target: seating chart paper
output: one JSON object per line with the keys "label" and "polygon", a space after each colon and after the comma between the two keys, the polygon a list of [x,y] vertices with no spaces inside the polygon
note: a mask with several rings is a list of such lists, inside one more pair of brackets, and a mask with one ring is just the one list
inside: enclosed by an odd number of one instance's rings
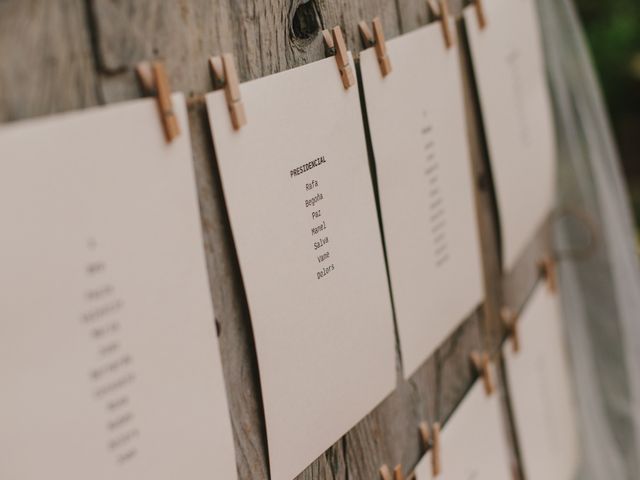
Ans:
{"label": "seating chart paper", "polygon": [[382,77],[374,48],[361,52],[360,61],[367,113],[375,160],[385,241],[405,375],[411,375],[436,348],[482,301],[483,289],[478,232],[470,155],[467,138],[458,48],[445,49],[440,24],[436,23],[386,42],[393,69],[387,77]]}
{"label": "seating chart paper", "polygon": [[237,478],[233,442],[207,276],[184,97],[178,93],[171,98],[183,133],[171,144],[166,144],[155,101],[150,99],[2,127],[0,131],[0,216],[3,224],[0,257],[0,376],[2,387],[0,418],[0,478],[25,480],[48,478],[87,479],[189,479]]}
{"label": "seating chart paper", "polygon": [[556,157],[555,135],[535,4],[535,0],[484,0],[487,22],[487,28],[480,30],[474,5],[466,8],[464,13],[487,140],[501,224],[503,267],[510,270],[533,235],[542,224],[554,205]]}
{"label": "seating chart paper", "polygon": [[503,349],[516,427],[526,478],[532,480],[573,480],[577,469],[579,448],[574,413],[576,408],[571,388],[571,382],[565,348],[561,321],[560,306],[556,297],[548,292],[545,286],[538,286],[518,321],[522,348],[516,354],[508,344]]}
{"label": "seating chart paper", "polygon": [[369,167],[357,85],[344,90],[334,58],[327,59],[240,85],[248,123],[238,131],[233,130],[223,91],[213,92],[206,96],[217,160],[251,316],[261,380],[272,480],[290,480],[336,441],[394,389],[396,380],[393,318],[380,232]]}
{"label": "seating chart paper", "polygon": [[495,394],[487,396],[481,381],[477,381],[441,431],[441,472],[435,478],[432,474],[432,465],[431,450],[426,454],[415,468],[415,480],[431,480],[436,479],[445,480],[512,480],[510,461],[504,424],[501,409],[499,396]]}

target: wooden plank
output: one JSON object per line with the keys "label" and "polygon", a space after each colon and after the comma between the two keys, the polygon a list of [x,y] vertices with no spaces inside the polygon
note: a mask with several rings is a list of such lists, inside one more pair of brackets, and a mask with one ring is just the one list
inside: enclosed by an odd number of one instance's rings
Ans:
{"label": "wooden plank", "polygon": [[132,69],[140,60],[161,59],[165,62],[173,89],[189,93],[209,91],[211,83],[207,62],[209,56],[227,51],[234,52],[234,40],[239,33],[232,28],[238,24],[233,17],[237,1],[230,0],[178,2],[128,1],[116,2],[95,0],[89,2],[89,15],[95,34],[96,66],[102,75],[101,82],[102,91],[107,103],[136,97],[140,94]]}
{"label": "wooden plank", "polygon": [[[465,104],[467,115],[467,131],[475,180],[475,194],[483,264],[485,295],[485,312],[483,328],[485,349],[491,352],[496,351],[504,330],[499,320],[499,314],[501,302],[500,295],[500,280],[502,276],[502,272],[499,254],[500,246],[500,238],[498,221],[487,148],[482,128],[482,120],[471,60],[468,48],[461,48],[460,53],[463,77]],[[458,41],[462,45],[466,45],[467,41],[463,20],[459,18],[457,23]],[[462,12],[458,8],[457,15]]]}
{"label": "wooden plank", "polygon": [[497,370],[497,385],[506,419],[509,450],[514,478],[523,478],[518,441],[513,417],[501,348],[507,332],[500,313],[503,306],[520,309],[537,277],[537,271],[531,269],[531,258],[538,255],[544,233],[538,233],[526,253],[517,263],[513,271],[505,274],[502,269],[501,258],[501,245],[499,217],[489,158],[488,148],[484,134],[482,117],[465,27],[463,21],[458,20],[458,29],[461,42],[468,44],[462,57],[465,98],[467,109],[468,130],[476,181],[476,196],[481,243],[486,296],[483,327],[484,348],[492,354]]}
{"label": "wooden plank", "polygon": [[94,68],[89,32],[86,23],[86,14],[83,0],[54,1],[20,0],[0,1],[0,123],[82,108],[98,104],[100,100],[97,90],[97,80]]}

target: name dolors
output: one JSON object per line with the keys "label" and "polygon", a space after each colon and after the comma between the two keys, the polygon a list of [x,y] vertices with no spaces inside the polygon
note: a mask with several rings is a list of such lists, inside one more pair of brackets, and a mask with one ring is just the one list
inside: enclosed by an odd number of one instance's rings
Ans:
{"label": "name dolors", "polygon": [[324,268],[316,273],[318,281],[319,280],[320,280],[331,272],[335,270],[335,268],[334,264],[332,264]]}

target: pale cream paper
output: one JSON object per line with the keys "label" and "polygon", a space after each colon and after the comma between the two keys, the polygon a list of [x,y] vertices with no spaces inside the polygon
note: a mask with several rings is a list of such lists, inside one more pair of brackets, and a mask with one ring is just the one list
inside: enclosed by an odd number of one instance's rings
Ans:
{"label": "pale cream paper", "polygon": [[512,267],[528,242],[554,206],[556,151],[554,127],[534,0],[484,0],[488,25],[480,31],[474,6],[466,7],[464,14],[480,99],[500,217],[504,268],[508,270]]}
{"label": "pale cream paper", "polygon": [[459,323],[482,302],[483,290],[479,241],[469,148],[467,138],[458,50],[456,46],[446,49],[439,24],[435,23],[387,42],[387,49],[394,69],[386,78],[381,75],[374,49],[363,51],[360,57],[361,72],[377,173],[384,234],[405,376],[412,374]]}
{"label": "pale cream paper", "polygon": [[[336,441],[392,391],[396,382],[393,320],[382,247],[369,168],[357,86],[344,90],[334,57],[240,85],[248,122],[239,132],[232,128],[223,92],[214,92],[206,96],[218,164],[252,320],[263,396],[272,480],[290,480]],[[317,166],[296,174],[295,169],[319,158]]]}
{"label": "pale cream paper", "polygon": [[431,450],[426,454],[416,467],[415,472],[416,480],[432,480],[436,478],[442,480],[512,480],[509,454],[499,398],[497,394],[487,396],[481,381],[477,381],[444,427],[441,433],[441,473],[435,478],[432,474],[432,465]]}
{"label": "pale cream paper", "polygon": [[0,131],[0,217],[2,221],[2,248],[0,252],[0,379],[2,386],[0,417],[0,478],[25,480],[47,478],[125,480],[237,478],[232,435],[208,285],[184,97],[176,93],[172,98],[183,134],[170,145],[166,144],[154,99],[148,99],[4,127]]}
{"label": "pale cream paper", "polygon": [[576,405],[573,397],[561,323],[560,306],[556,297],[548,292],[545,286],[538,286],[522,314],[519,323],[522,350],[516,354],[508,343],[503,349],[514,417],[526,478],[530,480],[572,480],[576,472],[579,452],[575,416]]}

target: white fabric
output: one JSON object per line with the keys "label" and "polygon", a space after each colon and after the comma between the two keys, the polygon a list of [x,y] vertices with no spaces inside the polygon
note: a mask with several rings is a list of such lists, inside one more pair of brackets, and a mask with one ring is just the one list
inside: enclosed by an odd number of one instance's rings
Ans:
{"label": "white fabric", "polygon": [[[599,87],[576,12],[571,0],[538,0],[550,83],[555,109],[559,146],[559,208],[585,212],[595,226],[596,249],[588,257],[573,259],[566,258],[560,261],[561,294],[579,404],[583,455],[582,469],[577,479],[640,479],[638,434],[640,427],[640,273],[634,241],[634,229],[627,193]],[[585,228],[575,221],[556,222],[556,239],[559,250],[577,248],[585,242]]]}

